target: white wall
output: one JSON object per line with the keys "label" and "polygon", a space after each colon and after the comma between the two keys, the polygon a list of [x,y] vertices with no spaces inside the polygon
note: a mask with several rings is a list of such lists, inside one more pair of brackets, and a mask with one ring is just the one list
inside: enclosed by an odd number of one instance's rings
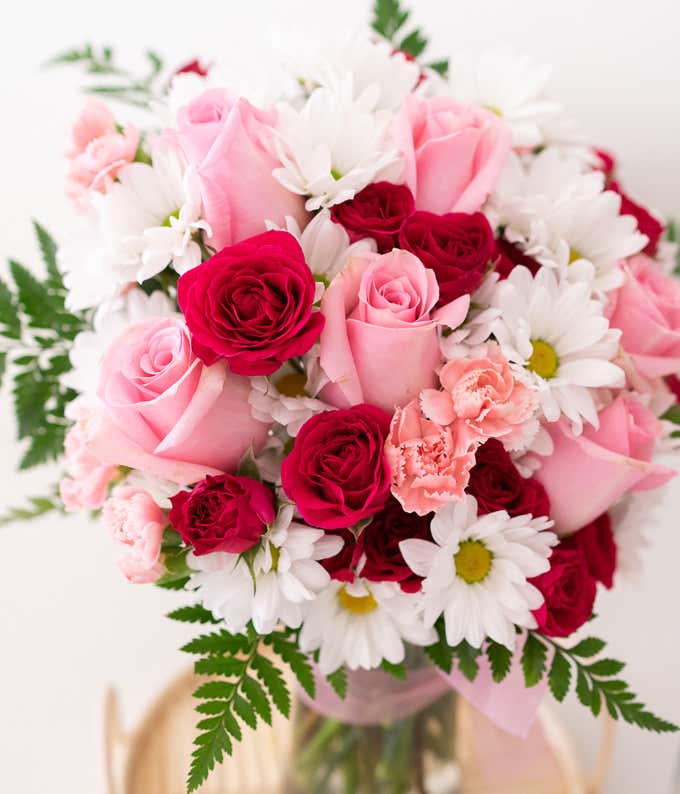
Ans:
{"label": "white wall", "polygon": [[[0,626],[0,790],[28,794],[98,794],[103,791],[100,751],[100,704],[105,685],[114,683],[122,689],[131,716],[138,715],[160,685],[184,663],[176,649],[185,632],[162,618],[177,598],[151,588],[137,589],[122,583],[112,563],[112,549],[98,527],[80,519],[50,519],[1,530]],[[122,0],[108,4],[71,0],[53,4],[26,0],[5,10],[0,28],[1,187],[0,194],[0,255],[36,261],[29,220],[35,214],[57,235],[69,214],[61,193],[66,130],[80,102],[75,70],[41,71],[40,66],[51,54],[87,40],[114,44],[130,59],[149,45],[178,62],[195,55],[224,56],[247,67],[267,62],[272,29],[302,28],[312,39],[318,32],[362,24],[369,0],[312,3],[307,0],[262,0],[182,3]],[[508,44],[554,64],[555,94],[569,105],[593,140],[621,155],[624,181],[635,195],[667,212],[680,212],[680,105],[678,101],[680,6],[672,0],[648,0],[638,3],[609,0],[514,0],[419,0],[415,17],[431,32],[435,56]],[[602,598],[594,630],[611,638],[611,653],[629,659],[631,682],[668,718],[680,721],[677,561],[680,555],[677,522],[680,497],[677,486],[669,498],[641,587]],[[609,794],[667,794],[679,738],[655,737],[626,728],[620,731]],[[22,494],[38,493],[50,471],[15,476],[12,461],[18,456],[6,394],[0,405],[0,505],[18,502]],[[584,755],[592,754],[597,728],[572,702],[563,709]]]}

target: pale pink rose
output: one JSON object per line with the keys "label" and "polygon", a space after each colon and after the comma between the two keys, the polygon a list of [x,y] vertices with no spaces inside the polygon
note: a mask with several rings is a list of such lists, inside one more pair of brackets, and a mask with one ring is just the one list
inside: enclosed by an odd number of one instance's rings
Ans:
{"label": "pale pink rose", "polygon": [[411,94],[406,97],[394,125],[394,138],[405,159],[403,178],[415,197],[416,208],[440,214],[451,212],[474,212],[480,209],[497,184],[511,151],[511,131],[495,114],[476,106],[459,103],[448,97],[421,98]]}
{"label": "pale pink rose", "polygon": [[536,394],[514,378],[508,362],[502,354],[497,344],[491,342],[487,347],[485,356],[473,359],[460,358],[449,361],[442,369],[439,376],[443,390],[425,389],[420,396],[420,402],[424,415],[440,425],[453,425],[460,445],[464,447],[484,442],[487,438],[500,438],[511,449],[521,444],[524,437],[524,424],[533,417],[537,404]]}
{"label": "pale pink rose", "polygon": [[427,269],[414,254],[397,249],[383,255],[367,252],[357,255],[335,278],[323,296],[321,309],[326,321],[320,339],[320,365],[330,382],[321,392],[322,400],[341,408],[363,403],[371,403],[390,412],[414,398],[422,389],[435,386],[437,381],[436,370],[442,363],[437,326],[441,323],[454,328],[464,320],[469,306],[469,296],[465,295],[434,312],[440,294],[434,271]]}
{"label": "pale pink rose", "polygon": [[121,167],[134,161],[139,143],[139,133],[133,125],[127,125],[122,131],[118,130],[114,116],[106,106],[98,100],[90,99],[71,130],[72,148],[66,153],[70,161],[66,189],[67,195],[77,201],[81,200],[85,193],[90,190],[105,192],[108,185],[116,176]]}
{"label": "pale pink rose", "polygon": [[656,416],[637,399],[623,393],[599,414],[599,429],[587,426],[581,436],[575,436],[568,423],[563,421],[546,425],[554,446],[553,454],[541,459],[541,466],[533,475],[544,485],[550,500],[552,518],[559,534],[568,534],[585,526],[605,512],[621,497],[628,492],[654,489],[665,484],[676,474],[674,470],[651,462],[663,426]]}
{"label": "pale pink rose", "polygon": [[622,330],[621,344],[642,375],[651,378],[680,373],[680,285],[677,280],[663,273],[655,261],[642,253],[626,261],[622,268],[625,275],[625,282],[612,296],[609,308],[610,326]]}
{"label": "pale pink rose", "polygon": [[128,580],[133,583],[148,583],[156,581],[164,572],[164,567],[161,561],[161,546],[164,528],[168,523],[166,515],[147,492],[142,489],[123,485],[105,502],[102,512],[102,519],[104,526],[118,544],[124,546],[124,552],[119,561],[119,567]]}
{"label": "pale pink rose", "polygon": [[250,380],[230,373],[224,359],[207,368],[192,350],[191,339],[182,317],[151,318],[133,325],[114,343],[102,360],[98,393],[104,408],[88,425],[88,445],[95,455],[104,461],[138,469],[157,477],[181,484],[195,483],[206,475],[234,471],[243,455],[250,448],[258,452],[267,437],[268,426],[252,417],[249,404]]}
{"label": "pale pink rose", "polygon": [[443,427],[424,417],[420,409],[418,400],[414,400],[402,408],[398,408],[394,414],[385,448],[386,457],[392,472],[392,492],[402,505],[405,511],[425,515],[449,502],[462,500],[469,480],[469,473],[475,462],[474,448],[459,450],[452,427]]}
{"label": "pale pink rose", "polygon": [[66,435],[64,446],[65,456],[64,462],[67,476],[62,479],[59,486],[61,499],[67,512],[74,512],[84,510],[95,510],[101,507],[107,498],[109,486],[117,471],[115,466],[105,465],[91,453],[87,446],[87,426],[89,415],[83,411],[76,422],[70,429]]}
{"label": "pale pink rose", "polygon": [[265,111],[258,109],[242,98],[234,98],[224,89],[214,88],[206,91],[178,112],[177,131],[166,133],[181,149],[187,162],[196,172],[200,186],[205,218],[214,233],[210,244],[219,249],[264,231],[268,220],[281,227],[286,225],[286,216],[294,217],[304,228],[308,216],[304,209],[304,198],[287,191],[271,174],[281,164],[273,152],[273,130],[277,121],[276,109]]}

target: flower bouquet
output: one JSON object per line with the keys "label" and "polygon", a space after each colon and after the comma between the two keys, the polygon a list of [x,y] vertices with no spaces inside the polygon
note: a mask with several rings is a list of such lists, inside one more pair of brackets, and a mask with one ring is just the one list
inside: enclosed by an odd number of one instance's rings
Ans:
{"label": "flower bouquet", "polygon": [[[430,758],[450,756],[454,693],[461,693],[505,730],[524,736],[547,687],[558,701],[573,687],[585,707],[660,733],[677,727],[649,712],[619,676],[624,664],[602,655],[606,643],[591,636],[569,639],[593,617],[597,590],[635,571],[652,493],[675,474],[653,458],[674,443],[680,418],[680,287],[675,280],[675,231],[623,192],[612,157],[589,146],[546,93],[547,70],[509,52],[484,55],[477,63],[427,60],[425,38],[396,0],[377,0],[371,31],[288,60],[280,91],[268,100],[197,60],[169,75],[151,52],[149,74],[137,78],[118,66],[110,49],[86,47],[55,59],[86,66],[94,95],[73,126],[66,187],[78,217],[58,247],[42,226],[35,224],[47,271],[43,280],[11,262],[12,288],[0,284],[1,330],[9,358],[20,437],[29,439],[21,468],[62,457],[65,474],[55,494],[6,515],[9,521],[57,509],[95,511],[119,552],[118,566],[128,580],[185,592],[185,601],[169,617],[205,626],[183,650],[196,655],[195,672],[209,676],[196,693],[199,724],[187,788],[195,791],[242,736],[242,726],[291,712],[291,694],[281,669],[287,665],[299,682],[301,752],[290,774],[290,791],[427,791]],[[142,106],[146,127],[118,120],[102,96]]]}

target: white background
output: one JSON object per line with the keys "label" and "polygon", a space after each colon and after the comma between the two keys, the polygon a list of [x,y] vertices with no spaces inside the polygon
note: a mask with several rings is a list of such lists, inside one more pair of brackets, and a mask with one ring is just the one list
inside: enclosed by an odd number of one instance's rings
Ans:
{"label": "white background", "polygon": [[[31,525],[18,525],[0,531],[0,791],[16,794],[96,794],[103,792],[101,753],[101,702],[105,687],[113,682],[122,691],[130,721],[137,717],[156,692],[186,662],[176,650],[185,632],[161,617],[179,598],[153,589],[124,585],[113,565],[113,550],[99,528],[80,518],[49,518]],[[38,216],[57,236],[70,214],[61,192],[68,125],[80,103],[76,70],[43,71],[40,66],[52,54],[86,41],[114,44],[128,60],[150,45],[176,63],[196,55],[227,58],[247,69],[267,63],[272,39],[283,40],[287,29],[312,41],[321,31],[360,26],[370,0],[313,3],[308,0],[262,0],[182,3],[122,0],[105,4],[75,0],[49,4],[26,0],[5,12],[0,30],[1,186],[0,256],[37,261],[28,218]],[[418,0],[416,17],[432,34],[434,56],[508,44],[554,64],[554,92],[581,121],[592,140],[620,154],[623,181],[641,199],[666,212],[680,214],[680,105],[678,101],[680,8],[674,0],[647,0],[643,3],[608,0],[513,0]],[[602,597],[598,606],[600,616],[593,629],[611,639],[611,653],[629,660],[630,681],[662,715],[680,723],[678,594],[680,490],[676,485],[665,501],[663,520],[653,527],[655,545],[647,557],[648,567],[639,588]],[[677,737],[656,737],[623,727],[619,732],[608,794],[669,794],[672,771],[680,744]],[[0,404],[0,505],[19,503],[24,494],[37,493],[57,476],[51,469],[17,476],[12,468],[18,452],[6,394]],[[599,727],[570,702],[562,710],[584,758],[591,758]]]}

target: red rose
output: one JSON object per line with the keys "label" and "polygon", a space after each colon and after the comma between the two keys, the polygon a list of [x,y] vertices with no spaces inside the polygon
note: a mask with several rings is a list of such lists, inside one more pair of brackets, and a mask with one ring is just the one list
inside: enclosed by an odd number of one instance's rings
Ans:
{"label": "red rose", "polygon": [[439,305],[444,305],[465,294],[470,294],[478,288],[488,266],[497,256],[496,242],[488,221],[482,213],[451,213],[439,215],[429,212],[417,211],[404,221],[399,234],[399,247],[415,254],[425,266],[434,270],[440,287]]}
{"label": "red rose", "polygon": [[199,556],[216,551],[240,553],[254,546],[275,516],[274,502],[272,492],[258,481],[244,477],[227,474],[218,476],[208,476],[191,491],[181,491],[171,498],[172,507],[169,514],[169,520],[172,526],[180,535],[186,544],[192,546],[195,554]]}
{"label": "red rose", "polygon": [[567,637],[583,625],[592,615],[596,593],[596,582],[590,574],[584,555],[580,550],[566,549],[560,545],[554,549],[550,561],[551,567],[549,571],[529,580],[542,594],[545,600],[543,605],[533,613],[538,624],[538,630],[547,636],[558,637]]}
{"label": "red rose", "polygon": [[403,221],[415,211],[414,197],[406,185],[397,185],[387,182],[378,182],[369,185],[350,200],[333,206],[330,211],[332,219],[344,227],[352,242],[366,238],[375,239],[379,253],[387,253],[397,246],[399,233]]}
{"label": "red rose", "polygon": [[583,553],[590,575],[608,589],[612,589],[617,560],[617,549],[608,513],[604,513],[592,522],[573,534],[563,539],[561,543],[562,548],[579,550]]}
{"label": "red rose", "polygon": [[380,511],[388,499],[390,487],[390,472],[384,452],[385,441],[389,431],[391,417],[385,411],[372,405],[361,404],[347,409],[323,412],[312,417],[303,425],[297,436],[292,451],[282,462],[281,477],[284,491],[296,505],[299,512],[310,525],[326,529],[337,529],[350,527]]}
{"label": "red rose", "polygon": [[520,473],[500,441],[496,439],[488,439],[476,452],[476,464],[471,470],[467,491],[477,499],[479,514],[485,514],[504,509],[511,516],[517,516],[529,513],[535,516],[550,516],[550,501],[542,484],[534,478],[524,478]]}
{"label": "red rose", "polygon": [[198,58],[191,61],[176,69],[174,73],[176,75],[190,73],[194,73],[202,77],[206,77],[209,72],[209,67],[204,66]]}
{"label": "red rose", "polygon": [[666,384],[675,397],[676,402],[680,403],[680,378],[674,375],[670,375],[665,378]]}
{"label": "red rose", "polygon": [[231,372],[243,375],[270,375],[288,359],[306,353],[318,338],[325,320],[319,311],[312,311],[315,295],[315,282],[298,242],[287,232],[269,231],[223,249],[204,263],[184,274],[178,282],[178,301],[192,335],[195,351],[208,366],[221,357],[227,359]]}
{"label": "red rose", "polygon": [[497,239],[497,246],[499,255],[495,265],[495,270],[499,275],[501,279],[507,278],[514,268],[518,265],[522,265],[528,268],[533,275],[536,275],[541,266],[535,259],[522,252],[520,248],[503,238]]}
{"label": "red rose", "polygon": [[606,182],[608,183],[612,180],[616,166],[616,161],[613,155],[604,149],[593,148],[592,153],[596,156],[598,163],[594,166],[594,170],[602,171],[605,176]]}
{"label": "red rose", "polygon": [[361,540],[358,541],[354,533],[348,529],[342,529],[329,532],[328,535],[336,535],[342,538],[344,542],[342,549],[335,556],[318,561],[334,580],[345,582],[354,582],[355,578],[355,570],[363,551]]}
{"label": "red rose", "polygon": [[617,182],[612,182],[607,189],[618,193],[622,198],[620,213],[622,215],[629,215],[635,217],[638,223],[638,230],[649,238],[649,242],[642,251],[649,256],[653,257],[657,254],[658,245],[665,231],[664,225],[647,209],[634,201],[625,194]]}
{"label": "red rose", "polygon": [[423,517],[415,513],[406,513],[399,502],[394,498],[390,498],[384,510],[377,514],[361,534],[360,541],[366,560],[360,575],[371,581],[398,581],[404,592],[413,593],[420,589],[422,579],[413,573],[406,563],[399,548],[400,541],[415,538],[431,541],[430,524],[433,513]]}

